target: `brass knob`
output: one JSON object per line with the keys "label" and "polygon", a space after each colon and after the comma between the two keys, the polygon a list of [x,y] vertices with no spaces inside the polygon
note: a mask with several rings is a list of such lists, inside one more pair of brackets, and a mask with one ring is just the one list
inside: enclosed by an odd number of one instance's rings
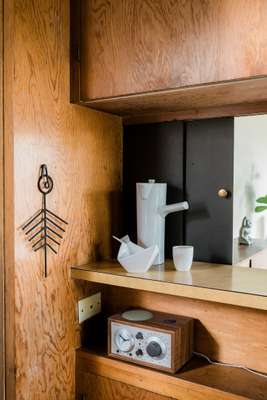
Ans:
{"label": "brass knob", "polygon": [[227,198],[229,194],[227,190],[223,188],[221,188],[220,190],[219,188],[218,195],[220,198]]}

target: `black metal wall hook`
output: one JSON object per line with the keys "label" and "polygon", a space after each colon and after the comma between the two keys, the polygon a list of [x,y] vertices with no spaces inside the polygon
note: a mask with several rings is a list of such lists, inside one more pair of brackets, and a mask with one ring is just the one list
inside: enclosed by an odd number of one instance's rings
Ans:
{"label": "black metal wall hook", "polygon": [[32,248],[35,252],[41,249],[44,249],[44,259],[45,269],[44,274],[47,278],[47,250],[48,248],[56,254],[57,254],[57,250],[61,243],[61,241],[65,232],[65,226],[69,223],[57,215],[47,208],[46,197],[53,189],[53,180],[48,174],[47,166],[44,163],[40,168],[40,175],[37,183],[38,189],[42,194],[42,208],[37,212],[22,226],[22,230],[24,231],[28,241],[32,244]]}
{"label": "black metal wall hook", "polygon": [[53,187],[53,182],[52,178],[48,175],[47,167],[44,163],[40,168],[40,176],[38,180],[38,188],[41,193],[46,194],[46,195],[52,191]]}

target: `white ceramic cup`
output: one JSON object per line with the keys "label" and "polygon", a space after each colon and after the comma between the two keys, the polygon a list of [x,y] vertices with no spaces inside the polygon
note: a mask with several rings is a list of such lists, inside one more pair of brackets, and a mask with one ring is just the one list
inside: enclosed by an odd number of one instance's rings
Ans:
{"label": "white ceramic cup", "polygon": [[193,260],[193,256],[194,250],[193,246],[175,246],[172,248],[173,254],[173,260],[176,270],[181,271],[189,271],[192,265]]}

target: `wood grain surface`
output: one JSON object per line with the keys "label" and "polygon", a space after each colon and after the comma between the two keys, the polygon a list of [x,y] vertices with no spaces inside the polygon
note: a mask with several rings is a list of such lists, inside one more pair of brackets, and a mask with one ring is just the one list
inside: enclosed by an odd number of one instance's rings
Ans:
{"label": "wood grain surface", "polygon": [[252,103],[243,103],[227,105],[226,101],[226,105],[206,107],[199,107],[179,110],[171,112],[167,111],[163,112],[159,109],[158,111],[151,112],[144,112],[139,114],[133,115],[124,116],[123,121],[124,125],[130,125],[144,123],[148,123],[163,122],[177,120],[185,120],[228,117],[233,116],[258,115],[267,113],[267,102],[258,102],[256,101]]}
{"label": "wood grain surface", "polygon": [[[152,116],[168,114],[172,115],[172,119],[191,119],[207,117],[216,117],[226,115],[261,113],[267,111],[267,78],[257,78],[247,80],[235,81],[186,87],[170,90],[165,90],[152,92],[141,94],[136,94],[112,98],[87,101],[83,101],[80,103],[96,109],[101,110],[120,115],[126,118],[135,117],[144,118],[148,115]],[[233,107],[232,111],[229,106]],[[154,120],[157,121],[157,116]]]}
{"label": "wood grain surface", "polygon": [[4,133],[3,118],[3,62],[4,58],[3,49],[3,0],[0,3],[0,71],[0,399],[4,399],[5,385],[5,323],[4,319],[5,313],[4,290],[4,279],[5,275],[4,264],[4,216],[5,212],[4,205],[5,192],[4,181],[4,138],[3,131]]}
{"label": "wood grain surface", "polygon": [[144,390],[138,388],[134,386],[130,385],[103,377],[94,374],[88,373],[78,368],[77,379],[78,391],[77,396],[77,400],[83,399],[84,400],[152,400],[171,400],[171,398],[163,396]]}
{"label": "wood grain surface", "polygon": [[194,342],[194,350],[206,354],[213,359],[224,362],[244,365],[250,368],[267,373],[266,339],[267,319],[267,311],[264,311],[196,300],[167,295],[114,287],[110,286],[105,295],[108,299],[112,298],[112,302],[105,302],[109,316],[123,309],[138,307],[195,318],[194,325],[195,329]]}
{"label": "wood grain surface", "polygon": [[248,307],[267,311],[267,289],[265,283],[266,271],[258,268],[246,269],[239,267],[233,267],[228,265],[199,262],[193,262],[190,272],[187,273],[176,271],[172,260],[166,260],[163,270],[159,270],[156,266],[151,267],[146,273],[140,274],[126,272],[114,259],[78,266],[71,267],[71,274],[73,278],[98,283],[164,294],[169,294],[174,296],[183,297],[244,307]]}
{"label": "wood grain surface", "polygon": [[4,259],[5,307],[5,391],[6,399],[15,399],[15,373],[16,369],[15,360],[15,270],[14,249],[15,245],[14,240],[14,155],[13,143],[14,141],[13,132],[13,114],[14,84],[14,23],[15,5],[12,0],[4,0],[4,52],[3,79],[4,93],[4,153]]}
{"label": "wood grain surface", "polygon": [[140,93],[200,84],[266,75],[267,71],[267,33],[265,28],[267,20],[267,3],[263,0],[177,0],[140,0],[132,1],[110,0],[82,0],[81,5],[81,95],[82,100],[112,97],[136,93]]}
{"label": "wood grain surface", "polygon": [[[122,138],[121,119],[69,104],[69,2],[65,0],[14,0],[14,68],[11,72],[13,77],[14,171],[15,245],[15,292],[16,310],[15,319],[16,341],[16,394],[18,400],[69,400],[75,398],[75,348],[80,344],[80,328],[77,322],[76,304],[78,298],[95,290],[87,285],[79,285],[71,281],[69,267],[74,263],[81,263],[101,257],[109,257],[111,253],[111,234],[116,227],[121,186],[121,152]],[[20,230],[20,226],[41,206],[41,197],[36,184],[41,163],[46,163],[54,182],[54,191],[47,197],[48,207],[67,220],[69,224],[57,256],[50,253],[48,257],[48,279],[43,277],[43,258],[40,252],[33,254]]]}
{"label": "wood grain surface", "polygon": [[[242,370],[211,365],[197,359],[192,359],[182,371],[172,374],[167,374],[148,368],[141,367],[130,363],[123,362],[109,358],[105,355],[81,349],[77,353],[77,368],[80,378],[79,384],[83,385],[82,381],[86,381],[89,374],[94,374],[110,379],[109,384],[109,389],[111,393],[114,384],[113,380],[132,386],[166,396],[179,400],[252,400],[266,400],[266,391],[267,383],[265,378],[259,377]],[[117,397],[111,397],[112,400],[123,400],[126,398],[117,393]],[[99,390],[96,385],[97,381],[94,379],[95,390]],[[97,400],[105,400],[105,397],[100,396]]]}

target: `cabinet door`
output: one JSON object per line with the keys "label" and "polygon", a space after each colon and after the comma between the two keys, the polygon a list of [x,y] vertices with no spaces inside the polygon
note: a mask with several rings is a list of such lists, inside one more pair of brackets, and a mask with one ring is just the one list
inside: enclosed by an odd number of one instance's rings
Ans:
{"label": "cabinet door", "polygon": [[[136,182],[146,182],[150,179],[154,179],[158,182],[167,182],[167,204],[179,202],[184,200],[183,181],[184,167],[183,136],[183,123],[178,121],[170,122],[140,125],[126,126],[124,130],[123,163],[123,186],[124,224],[124,234],[129,233],[133,239],[136,239]],[[166,218],[166,227],[165,254],[167,258],[172,258],[172,246],[182,244],[183,240],[183,221],[184,213],[180,212],[168,215]]]}
{"label": "cabinet door", "polygon": [[[186,197],[189,203],[190,209],[185,215],[186,221],[185,230],[186,244],[195,246],[194,259],[198,261],[225,263],[232,264],[233,234],[233,169],[234,135],[234,118],[221,118],[219,119],[203,120],[188,122],[186,125]],[[221,189],[226,189],[229,193],[229,197],[219,197],[218,192]]]}
{"label": "cabinet door", "polygon": [[108,1],[98,0],[81,0],[80,37],[80,92],[82,101],[169,89],[201,84],[253,77],[267,74],[267,1],[263,0],[158,0],[112,0]]}

